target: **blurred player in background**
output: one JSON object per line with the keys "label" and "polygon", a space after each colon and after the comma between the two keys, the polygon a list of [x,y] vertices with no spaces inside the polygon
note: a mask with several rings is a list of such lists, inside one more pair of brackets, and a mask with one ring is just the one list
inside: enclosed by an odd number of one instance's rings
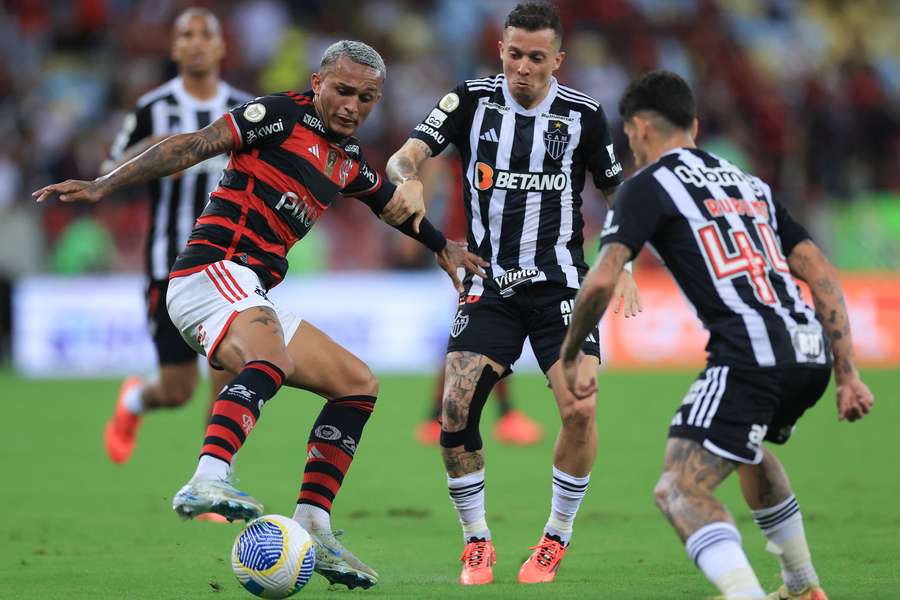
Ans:
{"label": "blurred player in background", "polygon": [[[612,217],[602,236],[601,253],[583,285],[561,355],[568,386],[576,396],[592,402],[596,386],[596,375],[583,368],[582,346],[608,304],[624,263],[635,258],[645,243],[652,244],[710,332],[708,366],[693,384],[671,422],[663,472],[655,491],[656,503],[674,526],[690,557],[728,600],[766,597],[743,551],[739,533],[727,509],[713,495],[720,483],[736,470],[746,500],[772,551],[780,560],[784,585],[768,599],[827,600],[811,560],[798,504],[783,466],[761,442],[786,443],[801,415],[816,403],[828,386],[833,358],[839,420],[855,421],[870,412],[874,399],[855,366],[849,319],[836,272],[806,232],[772,196],[769,185],[720,158],[694,146],[698,127],[693,95],[687,84],[674,73],[656,70],[631,83],[620,103],[620,111],[639,172],[619,190]],[[791,274],[809,285],[816,312],[803,301]]]}
{"label": "blurred player in background", "polygon": [[[425,214],[418,168],[427,159],[454,143],[462,159],[469,248],[490,263],[487,277],[467,275],[447,348],[440,443],[447,473],[449,493],[462,525],[464,542],[460,582],[466,586],[491,583],[495,553],[485,515],[485,465],[479,428],[480,413],[492,388],[519,357],[527,336],[553,393],[563,423],[553,451],[551,514],[538,543],[518,574],[520,583],[552,582],[569,545],[574,519],[586,492],[597,445],[594,397],[578,400],[567,389],[559,363],[559,351],[582,277],[588,270],[583,253],[583,221],[580,196],[588,171],[609,202],[621,179],[621,167],[614,154],[606,119],[598,102],[583,93],[559,84],[553,74],[563,62],[561,23],[556,9],[547,3],[519,4],[507,17],[499,47],[503,74],[464,82],[443,97],[388,164],[389,177],[417,194],[396,197],[384,213],[388,222],[399,222],[409,212]],[[586,373],[594,374],[600,365],[597,328],[582,348],[590,356],[581,364]],[[637,311],[637,293],[629,273],[621,278],[622,294],[628,296],[627,315]]]}
{"label": "blurred player in background", "polygon": [[[327,48],[311,80],[312,90],[263,96],[230,111],[198,132],[171,136],[100,179],[53,184],[33,193],[39,202],[58,193],[61,201],[96,201],[117,189],[180,171],[222,153],[231,154],[227,169],[170,273],[168,309],[173,322],[191,347],[207,356],[212,368],[223,368],[236,377],[220,391],[214,406],[195,475],[175,494],[173,509],[185,518],[212,511],[232,519],[249,519],[261,515],[264,506],[229,482],[232,460],[252,431],[264,405],[284,384],[316,393],[327,400],[310,432],[303,480],[294,517],[313,537],[317,545],[315,569],[332,583],[367,588],[378,582],[378,574],[342,546],[331,529],[330,511],[358,447],[364,427],[375,406],[379,383],[365,364],[318,329],[268,300],[267,291],[284,279],[287,269],[286,252],[313,227],[327,207],[341,195],[359,198],[379,215],[394,194],[409,193],[385,180],[365,162],[355,133],[381,97],[386,69],[380,54],[362,42],[340,41]],[[479,258],[446,238],[421,216],[413,216],[397,227],[436,252],[438,262],[460,291],[457,267],[481,273]]]}
{"label": "blurred player in background", "polygon": [[[159,364],[159,376],[153,382],[134,377],[126,379],[122,385],[113,416],[106,425],[104,437],[109,458],[116,463],[125,463],[132,454],[143,415],[156,409],[181,407],[192,397],[199,379],[197,352],[188,345],[170,319],[166,307],[169,272],[178,254],[185,246],[196,219],[200,215],[226,164],[224,157],[213,157],[185,171],[150,182],[151,206],[151,225],[146,248],[147,304],[149,325]],[[202,129],[231,108],[249,100],[253,96],[235,89],[219,78],[219,67],[226,51],[220,24],[215,14],[203,8],[188,8],[175,19],[171,56],[178,68],[178,76],[141,97],[135,109],[127,116],[111,150],[111,159],[101,167],[105,174],[170,135]],[[211,404],[231,377],[224,371],[211,371]]]}
{"label": "blurred player in background", "polygon": [[[496,399],[499,412],[499,417],[493,429],[493,434],[496,440],[504,444],[524,446],[538,443],[543,438],[543,427],[526,414],[514,407],[507,378],[497,381],[492,394]],[[463,239],[466,235],[468,227],[464,208],[463,183],[460,173],[459,157],[454,152],[451,157],[432,161],[431,165],[436,168],[424,169],[422,180],[425,190],[442,178],[433,176],[435,171],[444,171],[449,184],[447,190],[446,214],[442,229],[449,239]],[[440,421],[444,384],[444,369],[442,364],[435,376],[434,391],[427,419],[416,427],[415,432],[416,439],[423,445],[437,445],[440,440],[441,425]]]}

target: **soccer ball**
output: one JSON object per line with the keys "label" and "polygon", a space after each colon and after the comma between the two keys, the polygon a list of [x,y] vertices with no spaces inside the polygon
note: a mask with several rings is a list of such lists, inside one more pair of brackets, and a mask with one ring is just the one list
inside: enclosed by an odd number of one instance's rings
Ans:
{"label": "soccer ball", "polygon": [[236,538],[232,550],[232,565],[235,576],[245,589],[257,596],[272,599],[286,598],[302,589],[312,576],[315,559],[315,550],[310,534],[294,520],[282,515],[265,515],[251,521]]}

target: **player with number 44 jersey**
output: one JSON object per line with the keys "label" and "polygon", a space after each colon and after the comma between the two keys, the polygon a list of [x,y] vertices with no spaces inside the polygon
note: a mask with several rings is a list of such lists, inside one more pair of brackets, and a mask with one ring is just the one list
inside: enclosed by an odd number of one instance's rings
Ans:
{"label": "player with number 44 jersey", "polygon": [[[579,371],[581,345],[608,304],[621,267],[648,243],[663,261],[709,331],[708,364],[686,394],[671,423],[663,471],[655,490],[655,501],[684,542],[688,555],[727,599],[827,600],[812,562],[799,506],[783,466],[763,442],[786,443],[803,413],[817,402],[827,388],[834,362],[839,418],[854,421],[871,411],[874,399],[855,366],[849,321],[837,273],[806,232],[776,200],[768,184],[694,144],[698,128],[692,91],[682,78],[667,71],[647,73],[628,87],[618,108],[639,170],[621,189],[602,235],[600,255],[579,293],[560,357],[568,387],[577,398],[592,395],[597,383]],[[784,587],[766,597],[742,549],[741,537],[728,510],[715,498],[714,491],[733,471],[739,475],[742,491],[755,520],[781,564]],[[794,276],[809,284],[816,310],[804,303]]]}

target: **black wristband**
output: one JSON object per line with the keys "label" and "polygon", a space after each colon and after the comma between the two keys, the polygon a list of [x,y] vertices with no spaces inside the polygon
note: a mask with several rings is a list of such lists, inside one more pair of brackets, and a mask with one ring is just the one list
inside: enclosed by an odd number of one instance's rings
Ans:
{"label": "black wristband", "polygon": [[418,234],[414,232],[412,225],[414,217],[411,217],[401,225],[397,227],[398,230],[415,239],[431,250],[436,253],[442,252],[448,243],[442,232],[434,227],[427,218],[423,218],[420,225]]}

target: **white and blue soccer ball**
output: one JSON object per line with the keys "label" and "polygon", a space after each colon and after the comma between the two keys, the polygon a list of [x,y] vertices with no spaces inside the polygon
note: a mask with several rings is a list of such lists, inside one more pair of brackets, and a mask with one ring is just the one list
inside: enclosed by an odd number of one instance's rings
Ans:
{"label": "white and blue soccer ball", "polygon": [[315,560],[315,549],[309,533],[293,519],[279,515],[266,515],[250,521],[237,537],[232,548],[232,565],[235,576],[245,589],[259,597],[273,599],[286,598],[301,590],[312,576]]}

